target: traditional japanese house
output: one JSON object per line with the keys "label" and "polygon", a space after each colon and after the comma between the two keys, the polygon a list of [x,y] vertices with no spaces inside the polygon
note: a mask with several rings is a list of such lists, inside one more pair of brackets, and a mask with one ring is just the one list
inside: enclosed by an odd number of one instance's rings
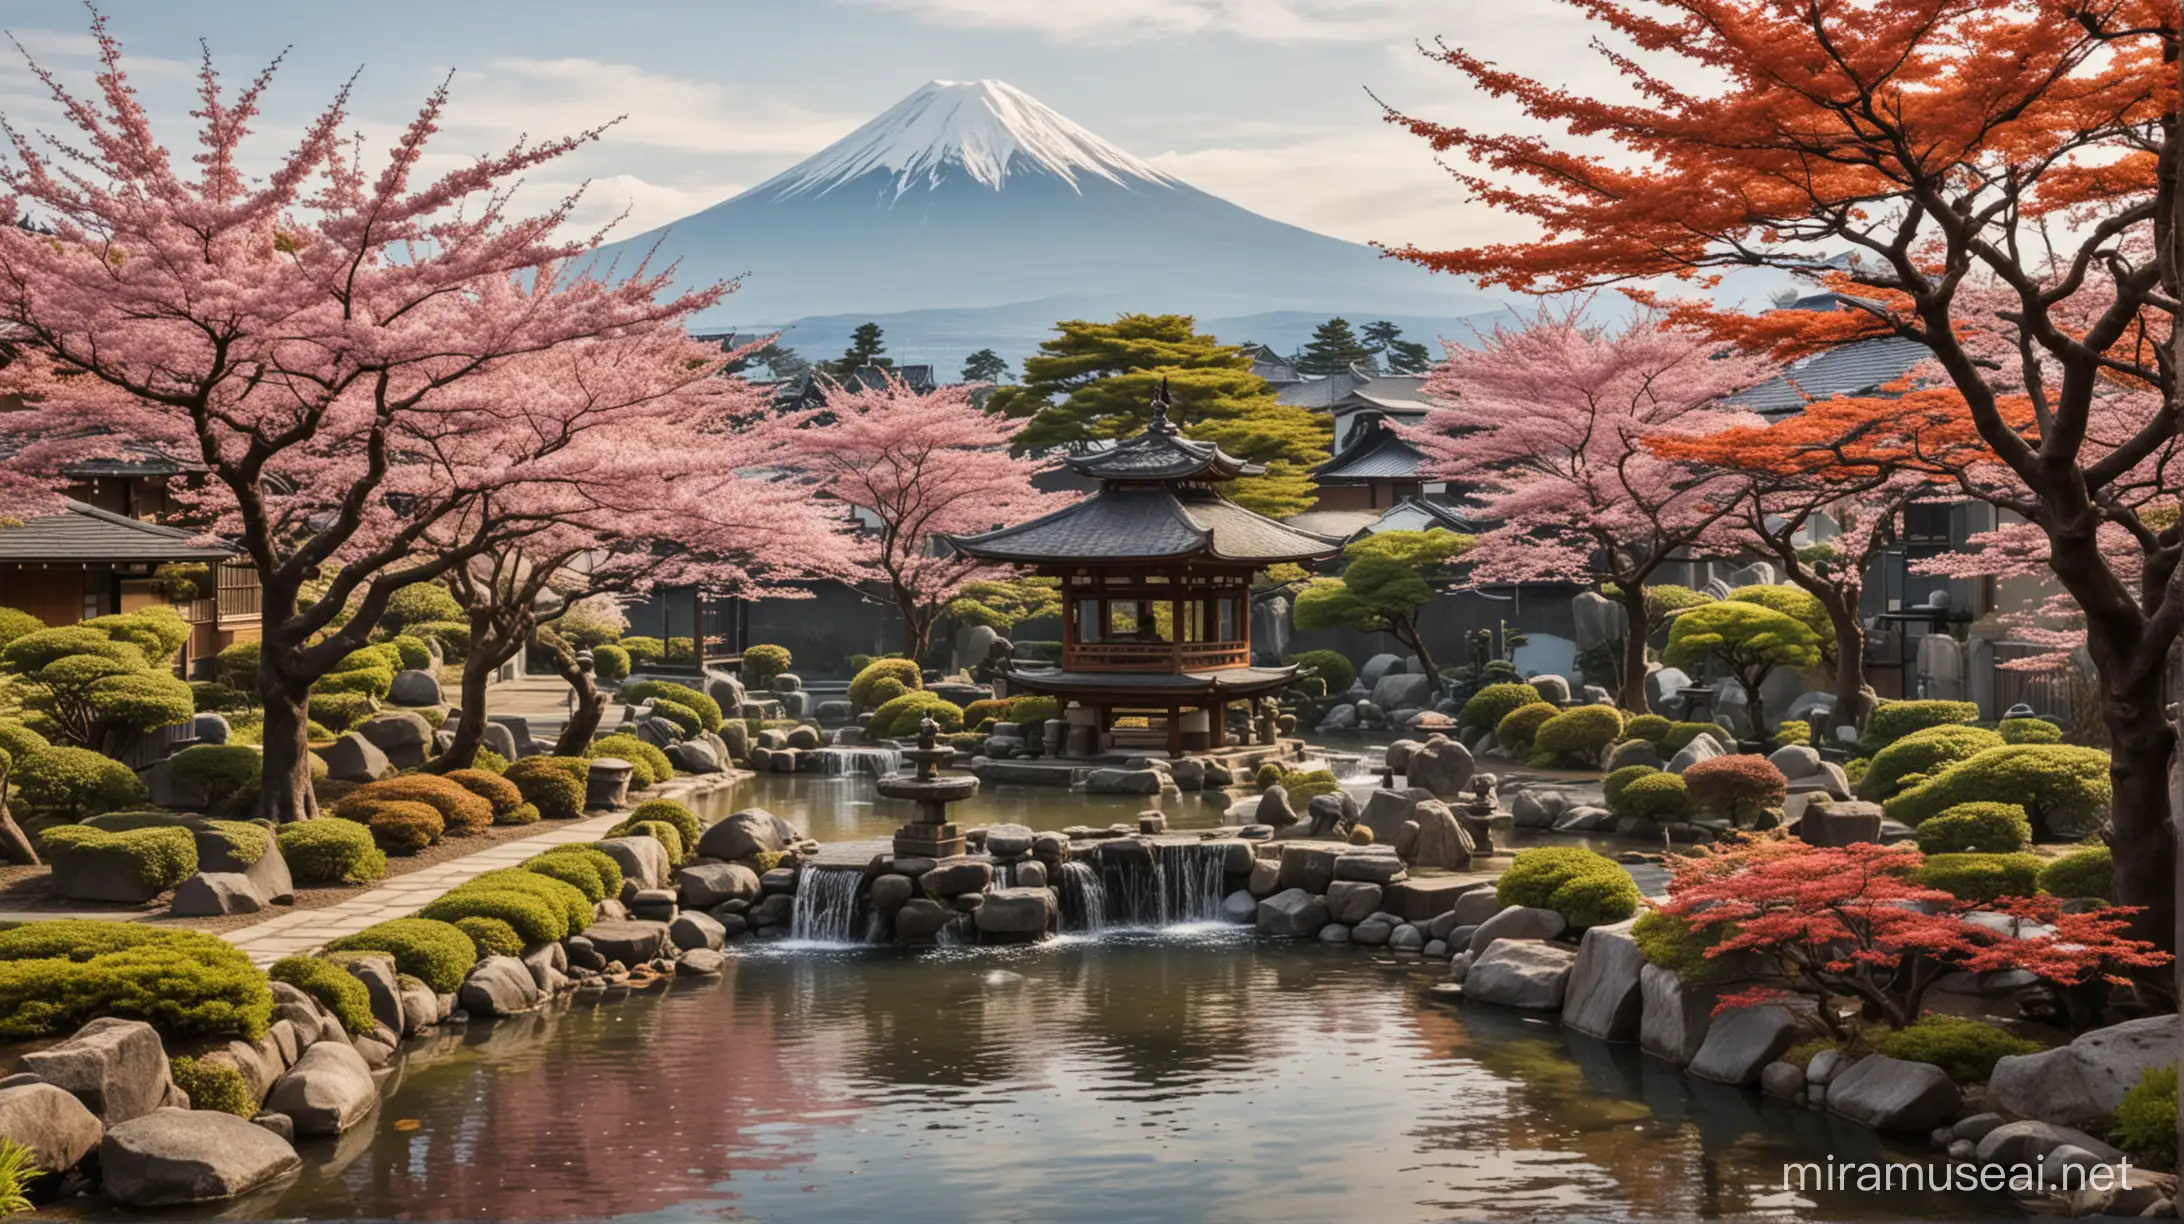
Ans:
{"label": "traditional japanese house", "polygon": [[1331,557],[1338,542],[1283,525],[1231,502],[1220,490],[1225,482],[1263,470],[1208,443],[1183,438],[1166,414],[1170,404],[1162,388],[1145,431],[1106,450],[1065,460],[1075,471],[1099,483],[1093,494],[1063,509],[1024,523],[951,541],[973,557],[1027,566],[1062,582],[1065,608],[1063,656],[1059,667],[1017,666],[1006,675],[1010,688],[1055,695],[1071,728],[1067,752],[1081,757],[1118,747],[1164,745],[1171,756],[1226,746],[1225,706],[1279,690],[1291,680],[1293,667],[1254,665],[1250,635],[1250,589],[1254,573],[1270,565]]}

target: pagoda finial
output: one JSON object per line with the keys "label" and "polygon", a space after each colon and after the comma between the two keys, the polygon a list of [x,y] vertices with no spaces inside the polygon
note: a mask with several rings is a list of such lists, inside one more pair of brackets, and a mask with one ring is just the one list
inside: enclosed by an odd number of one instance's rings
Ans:
{"label": "pagoda finial", "polygon": [[1164,376],[1158,388],[1150,399],[1151,413],[1147,428],[1147,433],[1166,435],[1173,435],[1177,428],[1169,421],[1168,412],[1173,402],[1169,391],[1167,378]]}

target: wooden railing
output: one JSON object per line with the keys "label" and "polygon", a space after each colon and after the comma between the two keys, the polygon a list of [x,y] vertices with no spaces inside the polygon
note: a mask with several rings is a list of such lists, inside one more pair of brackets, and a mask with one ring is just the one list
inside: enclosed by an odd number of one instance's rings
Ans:
{"label": "wooden railing", "polygon": [[1064,649],[1064,670],[1094,672],[1192,672],[1249,666],[1249,648],[1247,643],[1156,643],[1091,643],[1070,645]]}

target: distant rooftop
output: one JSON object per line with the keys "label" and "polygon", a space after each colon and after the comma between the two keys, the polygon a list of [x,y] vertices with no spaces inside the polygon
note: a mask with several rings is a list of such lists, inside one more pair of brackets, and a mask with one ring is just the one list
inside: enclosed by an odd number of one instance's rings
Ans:
{"label": "distant rooftop", "polygon": [[61,512],[29,518],[16,525],[0,527],[0,563],[156,564],[180,561],[217,562],[237,556],[237,549],[222,543],[199,543],[199,534],[134,519],[69,499]]}

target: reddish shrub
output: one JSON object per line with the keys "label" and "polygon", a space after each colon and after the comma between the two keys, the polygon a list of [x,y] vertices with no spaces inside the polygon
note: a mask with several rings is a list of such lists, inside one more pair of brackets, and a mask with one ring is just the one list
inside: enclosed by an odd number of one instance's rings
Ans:
{"label": "reddish shrub", "polygon": [[1747,825],[1764,809],[1779,807],[1787,798],[1787,778],[1763,756],[1749,754],[1717,757],[1693,763],[1682,774],[1692,804],[1703,813]]}

